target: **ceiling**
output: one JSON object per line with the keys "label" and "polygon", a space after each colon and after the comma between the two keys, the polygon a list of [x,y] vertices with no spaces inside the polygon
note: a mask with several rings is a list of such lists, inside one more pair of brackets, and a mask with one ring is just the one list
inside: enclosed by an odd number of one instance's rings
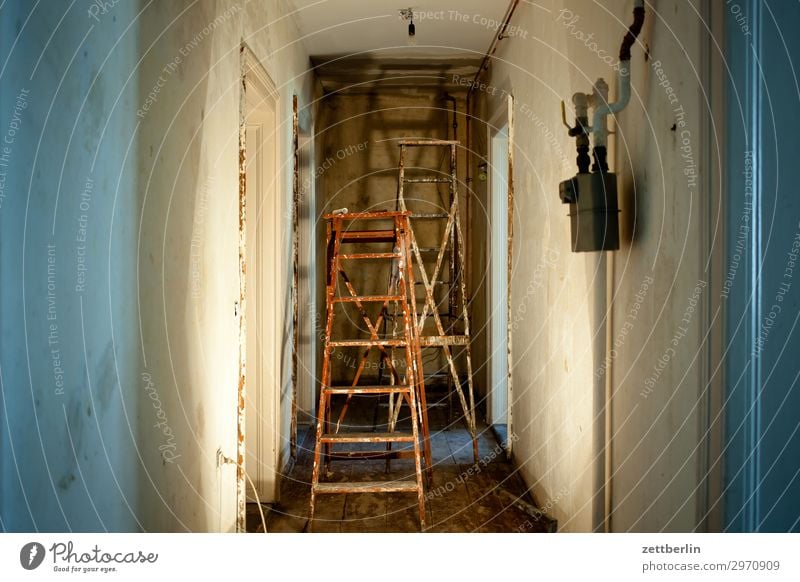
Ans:
{"label": "ceiling", "polygon": [[[460,56],[480,59],[488,48],[508,8],[508,2],[503,0],[421,0],[421,4],[406,4],[401,0],[292,0],[296,10],[296,18],[305,45],[311,57],[340,57],[346,55],[364,56],[368,52],[372,58],[390,57],[437,58]],[[399,16],[399,9],[410,7],[414,10],[417,46],[408,46],[408,23]]]}

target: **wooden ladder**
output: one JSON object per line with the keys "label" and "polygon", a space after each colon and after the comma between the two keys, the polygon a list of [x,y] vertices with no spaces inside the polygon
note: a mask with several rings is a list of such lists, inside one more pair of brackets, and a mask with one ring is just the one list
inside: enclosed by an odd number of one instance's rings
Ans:
{"label": "wooden ladder", "polygon": [[[326,315],[323,362],[311,488],[309,527],[313,526],[316,497],[322,494],[385,493],[391,492],[416,493],[418,499],[420,526],[425,529],[425,506],[422,462],[425,455],[426,467],[430,472],[431,464],[429,453],[429,438],[419,340],[414,323],[416,319],[416,304],[413,299],[414,279],[410,257],[409,211],[390,211],[351,213],[344,211],[325,215],[327,223],[327,250]],[[326,473],[332,458],[358,459],[386,459],[388,468],[389,459],[414,457],[415,479],[359,482],[323,482],[320,477]],[[354,395],[389,396],[389,417],[385,432],[338,432],[346,410]],[[345,264],[358,263],[362,268],[381,260],[390,262],[390,279],[386,295],[358,295],[345,270]],[[337,304],[350,304],[356,307],[369,333],[369,337],[333,339],[333,326]],[[356,347],[365,349],[352,382],[346,385],[332,385],[332,359],[336,350]],[[391,384],[362,385],[360,381],[368,356],[376,348],[390,373]],[[386,337],[378,332],[391,304],[402,319],[402,334]],[[352,445],[362,443],[385,444],[383,451],[333,451],[334,445]],[[410,409],[411,433],[395,430],[403,401]],[[347,401],[334,427],[331,416],[332,397],[345,395]],[[354,230],[354,224],[373,224],[377,222],[393,224],[390,228]],[[364,306],[376,303],[382,304],[380,314],[373,322]],[[394,362],[393,353],[395,349],[402,350],[405,367],[401,374]],[[414,450],[392,450],[393,443],[411,443]],[[372,245],[391,246],[374,252],[364,252],[363,248]],[[343,252],[346,244],[359,245],[353,252]]]}
{"label": "wooden ladder", "polygon": [[[414,228],[409,225],[412,254],[420,273],[425,293],[419,318],[415,315],[416,330],[422,348],[442,349],[449,366],[448,397],[450,402],[453,386],[459,398],[466,424],[472,440],[474,462],[479,460],[471,353],[470,330],[465,279],[464,237],[461,226],[458,198],[457,159],[458,141],[429,139],[407,140],[399,141],[400,152],[396,209],[406,212],[406,188],[413,185],[417,187],[444,184],[448,187],[448,207],[446,212],[422,213],[414,211],[408,218],[416,220],[437,220],[444,223],[440,246],[428,248],[420,247],[414,234]],[[426,175],[406,176],[406,160],[409,148],[444,148],[449,161],[447,173],[426,169]],[[455,347],[463,348],[466,367],[466,380],[467,394],[465,395],[454,358]],[[435,296],[435,287],[447,286],[447,310],[442,313]],[[433,318],[434,332],[425,332],[425,322],[429,314]],[[444,280],[445,261],[447,265],[448,275]]]}

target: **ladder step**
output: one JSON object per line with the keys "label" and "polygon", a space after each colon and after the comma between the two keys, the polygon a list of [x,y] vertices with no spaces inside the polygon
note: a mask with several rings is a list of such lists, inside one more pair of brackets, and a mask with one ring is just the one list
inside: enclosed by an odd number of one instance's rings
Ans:
{"label": "ladder step", "polygon": [[352,221],[374,219],[382,220],[391,219],[395,219],[399,217],[407,217],[410,212],[401,210],[394,210],[378,209],[378,210],[363,212],[339,212],[327,213],[322,216],[326,220],[333,220]]}
{"label": "ladder step", "polygon": [[411,433],[397,432],[354,432],[348,433],[323,434],[320,442],[335,443],[379,443],[402,442],[414,442],[414,435]]}
{"label": "ladder step", "polygon": [[395,242],[396,236],[394,230],[371,230],[367,231],[359,230],[348,230],[343,232],[341,242],[344,243],[374,243]]}
{"label": "ladder step", "polygon": [[401,295],[372,295],[368,296],[342,296],[333,298],[333,303],[367,302],[375,302],[398,301],[403,301],[404,297]]}
{"label": "ladder step", "polygon": [[398,492],[416,493],[418,489],[417,483],[410,481],[375,481],[371,482],[317,483],[314,487],[315,492],[321,494],[338,494],[361,493],[375,493]]}
{"label": "ladder step", "polygon": [[322,390],[329,394],[374,394],[381,395],[385,394],[406,393],[410,392],[410,387],[407,385],[365,385],[361,386],[335,386],[323,387]]}
{"label": "ladder step", "polygon": [[[437,280],[439,281],[434,281],[431,283],[435,286],[445,285],[449,285],[450,283],[449,281]],[[414,285],[423,285],[424,287],[424,282],[420,281],[416,281]]]}
{"label": "ladder step", "polygon": [[415,213],[408,217],[411,219],[445,219],[449,218],[449,213]]}
{"label": "ladder step", "polygon": [[[388,313],[384,315],[384,319],[393,319],[396,317],[401,319],[405,316],[401,313],[393,314],[395,313]],[[461,317],[446,312],[442,312],[438,314],[440,318],[452,318]],[[433,321],[433,316],[429,311],[426,321]]]}
{"label": "ladder step", "polygon": [[380,346],[391,347],[404,347],[408,344],[405,339],[393,339],[391,340],[336,340],[327,342],[327,345],[331,347],[376,347]]}
{"label": "ladder step", "polygon": [[334,450],[330,451],[328,455],[331,460],[384,460],[407,459],[415,459],[415,453],[413,449],[400,450],[396,449],[394,450],[370,451],[352,451]]}
{"label": "ladder step", "polygon": [[417,247],[421,254],[422,253],[431,253],[436,252],[438,253],[441,247]]}
{"label": "ladder step", "polygon": [[404,183],[449,183],[453,180],[450,178],[435,178],[429,177],[427,178],[404,178]]}
{"label": "ladder step", "polygon": [[455,346],[465,346],[469,344],[469,336],[421,336],[419,340],[420,345],[426,347]]}
{"label": "ladder step", "polygon": [[351,260],[366,259],[387,259],[402,258],[402,255],[399,253],[353,253],[349,254],[340,254],[339,257],[341,259]]}
{"label": "ladder step", "polygon": [[439,146],[446,146],[459,145],[459,141],[455,140],[426,139],[425,139],[421,139],[417,140],[400,140],[399,145],[407,147]]}
{"label": "ladder step", "polygon": [[[441,408],[448,407],[448,403],[444,402],[432,403],[434,402],[430,402],[426,404],[428,409],[437,408]],[[388,408],[389,406],[388,402],[381,402],[378,407],[384,408]]]}

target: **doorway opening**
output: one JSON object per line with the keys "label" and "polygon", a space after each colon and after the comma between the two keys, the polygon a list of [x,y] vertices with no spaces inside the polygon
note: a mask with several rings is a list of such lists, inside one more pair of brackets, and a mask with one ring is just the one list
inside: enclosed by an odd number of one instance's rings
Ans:
{"label": "doorway opening", "polygon": [[490,159],[489,212],[490,267],[487,304],[490,306],[489,385],[487,408],[487,419],[501,444],[508,449],[509,443],[509,367],[508,363],[509,343],[508,310],[509,300],[509,266],[508,261],[509,219],[509,124],[508,115],[504,109],[496,115],[494,121],[489,126]]}
{"label": "doorway opening", "polygon": [[282,280],[275,273],[282,273],[281,256],[282,213],[277,164],[278,150],[277,131],[278,103],[275,85],[247,47],[242,48],[242,88],[240,140],[240,185],[240,259],[243,285],[240,312],[240,351],[239,460],[244,463],[238,474],[239,529],[244,530],[245,502],[277,502],[280,462],[280,429],[281,342],[283,325],[282,300]]}

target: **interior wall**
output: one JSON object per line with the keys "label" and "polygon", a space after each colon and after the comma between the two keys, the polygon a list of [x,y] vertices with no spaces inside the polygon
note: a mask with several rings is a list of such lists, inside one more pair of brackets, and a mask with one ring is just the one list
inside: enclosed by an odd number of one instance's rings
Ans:
{"label": "interior wall", "polygon": [[[155,412],[145,405],[140,420],[140,450],[146,470],[141,482],[142,519],[149,530],[229,531],[235,527],[236,466],[217,466],[217,449],[230,458],[236,458],[239,363],[237,312],[239,293],[239,180],[240,42],[250,47],[278,89],[279,150],[278,205],[285,217],[281,238],[281,271],[274,274],[282,283],[284,313],[291,313],[291,207],[293,174],[292,135],[292,95],[297,92],[301,109],[306,111],[314,96],[314,80],[292,16],[284,0],[261,2],[150,3],[143,12],[139,93],[139,164],[142,217],[138,251],[139,298],[142,306],[141,328],[144,351],[140,373],[148,377],[160,399],[163,425],[154,429]],[[282,333],[283,354],[280,378],[282,466],[287,459],[291,397],[291,317],[285,317]],[[312,270],[302,270],[301,287],[313,288]],[[312,121],[304,114],[307,132]],[[301,374],[311,363],[300,363]],[[303,242],[301,257],[309,252]]]}
{"label": "interior wall", "polygon": [[137,506],[139,483],[138,417],[144,401],[138,372],[139,350],[135,257],[138,223],[136,156],[138,141],[133,107],[137,100],[139,34],[135,3],[119,3],[111,13],[93,20],[83,6],[8,1],[3,3],[0,21],[0,273],[0,462],[0,531],[136,531],[144,527]]}
{"label": "interior wall", "polygon": [[702,526],[705,515],[703,480],[708,468],[703,462],[703,439],[709,427],[703,415],[709,385],[705,370],[708,357],[709,304],[716,301],[710,291],[717,284],[709,267],[712,240],[718,223],[715,206],[706,206],[715,196],[706,186],[708,170],[703,158],[717,136],[704,133],[709,97],[701,68],[703,60],[701,2],[673,2],[658,4],[658,20],[651,18],[647,29],[650,60],[636,59],[633,104],[621,115],[615,156],[622,186],[621,236],[625,242],[617,256],[613,279],[614,306],[612,336],[615,343],[624,342],[610,366],[613,390],[613,474],[612,524],[614,531],[691,531]]}
{"label": "interior wall", "polygon": [[725,13],[726,36],[725,57],[730,66],[726,90],[729,106],[725,116],[726,138],[723,151],[726,197],[727,249],[723,287],[725,295],[725,375],[724,488],[721,492],[725,531],[746,532],[783,532],[800,530],[800,488],[796,461],[800,456],[797,415],[799,405],[797,356],[800,347],[796,328],[800,314],[800,300],[794,275],[800,250],[800,228],[797,199],[793,187],[796,170],[792,162],[796,148],[793,137],[800,128],[797,115],[798,95],[793,59],[800,49],[800,39],[786,30],[800,18],[800,4],[754,1],[742,2],[741,13]]}
{"label": "interior wall", "polygon": [[[545,7],[521,2],[511,23],[530,33],[502,40],[485,86],[476,90],[481,119],[490,119],[509,91],[515,97],[515,198],[512,315],[515,457],[540,506],[548,507],[563,531],[603,530],[603,396],[607,376],[611,378],[612,403],[611,529],[615,531],[692,531],[698,522],[699,448],[702,433],[698,411],[703,389],[702,304],[708,279],[704,272],[703,243],[712,219],[703,215],[700,158],[704,146],[701,130],[702,93],[695,63],[701,62],[699,19],[695,2],[659,1],[657,17],[651,10],[632,56],[632,103],[621,115],[609,160],[619,177],[621,248],[611,260],[600,253],[571,253],[568,209],[558,198],[558,183],[576,173],[574,144],[560,121],[560,100],[570,103],[574,92],[589,92],[598,76],[607,79],[614,100],[616,54],[633,14],[631,0],[601,3],[586,1],[554,2]],[[475,212],[472,230],[476,249],[485,249],[486,210]],[[478,251],[472,256],[476,301],[483,292],[477,280],[486,270],[486,256]],[[486,153],[486,125],[475,122],[475,150]],[[486,186],[475,180],[476,208],[486,206]],[[606,278],[610,273],[612,284],[606,297]],[[606,299],[614,300],[606,319]]]}
{"label": "interior wall", "polygon": [[[397,142],[401,139],[429,138],[452,139],[452,104],[443,100],[443,91],[439,89],[421,89],[393,88],[367,93],[340,93],[326,95],[322,103],[316,174],[322,214],[344,208],[353,212],[382,209],[394,209],[397,190],[398,168],[400,151]],[[406,186],[405,197],[409,209],[418,212],[446,212],[448,208],[447,185],[417,186]],[[449,174],[449,151],[445,148],[410,148],[406,163],[406,173],[429,174],[436,171]],[[388,281],[388,266],[375,263],[368,269],[348,271],[354,287],[360,294],[384,294]],[[412,223],[420,247],[434,247],[440,245],[443,228],[439,221],[416,220]],[[341,351],[334,360],[333,372],[335,382],[351,380],[359,361],[359,350]],[[335,337],[352,337],[354,326],[346,315],[361,323],[359,314],[353,310],[337,312],[333,333]],[[463,93],[457,97],[458,138],[463,142],[465,129]],[[458,165],[462,217],[465,209],[464,173],[465,156],[460,150]],[[318,339],[324,336],[324,319],[325,305],[324,296],[318,304]],[[378,377],[377,351],[373,349],[374,355],[364,372],[364,377]],[[426,352],[426,358],[440,358],[433,366],[442,367],[441,354]],[[324,233],[326,225],[322,218],[318,226],[319,232]],[[325,267],[323,262],[319,267],[321,286]],[[420,300],[425,294],[420,284],[417,291]],[[377,304],[369,313],[373,318],[377,313]]]}

